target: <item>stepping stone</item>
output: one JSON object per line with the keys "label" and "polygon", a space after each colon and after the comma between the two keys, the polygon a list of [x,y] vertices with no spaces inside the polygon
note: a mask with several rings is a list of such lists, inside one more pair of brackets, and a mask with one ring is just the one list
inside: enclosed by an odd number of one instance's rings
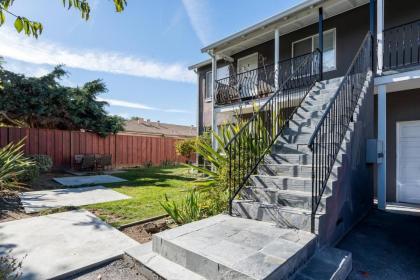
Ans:
{"label": "stepping stone", "polygon": [[88,211],[72,211],[37,217],[18,220],[4,223],[0,223],[0,255],[5,254],[8,250],[12,249],[11,255],[19,260],[23,260],[22,271],[24,279],[39,279],[64,278],[104,263],[121,257],[124,251],[139,244],[113,227],[105,223]]}
{"label": "stepping stone", "polygon": [[66,177],[54,178],[53,180],[64,186],[76,186],[85,185],[100,184],[113,183],[124,182],[128,180],[109,175],[95,175],[93,176],[82,176]]}
{"label": "stepping stone", "polygon": [[131,198],[130,197],[102,186],[94,186],[92,187],[85,187],[65,189],[61,189],[41,191],[37,191],[21,193],[20,196],[21,201],[26,213],[33,213],[52,208],[57,208],[69,206],[79,206],[127,199]]}

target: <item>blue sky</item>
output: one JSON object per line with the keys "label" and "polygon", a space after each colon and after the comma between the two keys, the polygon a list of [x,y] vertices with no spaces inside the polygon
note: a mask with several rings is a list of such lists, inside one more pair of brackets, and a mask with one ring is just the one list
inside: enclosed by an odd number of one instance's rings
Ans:
{"label": "blue sky", "polygon": [[5,68],[32,76],[40,76],[48,72],[57,64],[65,64],[70,75],[61,82],[66,85],[76,86],[97,78],[104,79],[109,91],[99,97],[111,104],[107,109],[112,114],[116,114],[126,117],[137,116],[165,122],[189,125],[196,124],[197,90],[195,74],[187,70],[187,66],[208,58],[206,54],[199,52],[202,47],[260,21],[302,1],[299,0],[128,0],[128,8],[121,14],[115,13],[111,0],[90,0],[92,11],[90,20],[86,22],[81,19],[77,11],[63,9],[61,0],[16,0],[10,11],[44,23],[44,31],[38,40],[17,33],[12,29],[13,19],[9,16],[6,25],[0,28],[0,56],[5,57],[6,63]]}

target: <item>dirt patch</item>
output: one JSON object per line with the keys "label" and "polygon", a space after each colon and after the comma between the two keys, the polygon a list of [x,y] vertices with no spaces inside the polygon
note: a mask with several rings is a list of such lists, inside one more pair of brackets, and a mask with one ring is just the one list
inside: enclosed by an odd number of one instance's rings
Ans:
{"label": "dirt patch", "polygon": [[70,174],[64,172],[60,172],[56,171],[58,172],[50,172],[41,174],[41,175],[30,183],[26,187],[23,191],[33,191],[44,190],[55,189],[66,188],[53,180],[53,178],[60,177],[65,177],[74,176]]}
{"label": "dirt patch", "polygon": [[128,257],[124,257],[124,258],[116,260],[103,266],[87,272],[69,278],[67,279],[88,280],[112,280],[116,279],[133,280],[148,280],[141,274],[140,265],[136,261]]}
{"label": "dirt patch", "polygon": [[146,243],[152,240],[152,235],[159,232],[172,228],[176,227],[176,225],[169,217],[164,218],[149,222],[131,226],[121,229],[121,231],[133,239],[141,243]]}

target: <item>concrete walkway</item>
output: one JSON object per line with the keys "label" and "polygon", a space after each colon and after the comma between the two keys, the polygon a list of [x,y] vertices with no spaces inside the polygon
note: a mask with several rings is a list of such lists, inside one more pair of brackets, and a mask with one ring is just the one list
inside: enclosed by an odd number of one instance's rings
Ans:
{"label": "concrete walkway", "polygon": [[63,207],[68,206],[79,206],[126,199],[129,199],[130,197],[102,186],[96,186],[92,187],[86,187],[62,189],[27,192],[19,194],[21,201],[26,213],[34,213],[46,209]]}
{"label": "concrete walkway", "polygon": [[350,280],[364,280],[368,279],[375,280],[393,280],[398,279],[411,280],[420,279],[420,217],[414,211],[413,215],[400,214],[381,211],[375,209],[357,226],[340,243],[337,247],[351,252],[353,259],[353,270],[349,277]]}
{"label": "concrete walkway", "polygon": [[54,178],[53,180],[64,186],[73,186],[90,185],[99,184],[114,183],[123,182],[127,181],[127,180],[117,177],[109,175],[93,175],[91,176],[80,176],[64,177]]}
{"label": "concrete walkway", "polygon": [[90,212],[82,211],[72,211],[2,223],[0,223],[0,256],[12,248],[12,255],[20,260],[24,257],[22,270],[24,279],[47,279],[59,276],[63,277],[116,258],[120,257],[126,249],[139,244],[111,226],[103,222]]}

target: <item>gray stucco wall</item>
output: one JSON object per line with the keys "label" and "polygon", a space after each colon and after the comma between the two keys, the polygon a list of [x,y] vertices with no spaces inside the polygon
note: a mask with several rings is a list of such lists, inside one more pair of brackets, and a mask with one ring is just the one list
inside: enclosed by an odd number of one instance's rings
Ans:
{"label": "gray stucco wall", "polygon": [[385,29],[393,27],[410,22],[416,20],[420,19],[420,0],[385,0],[384,9]]}
{"label": "gray stucco wall", "polygon": [[373,91],[367,93],[361,105],[358,109],[360,113],[357,118],[353,128],[353,133],[350,134],[349,142],[342,145],[345,150],[345,154],[341,156],[336,160],[342,163],[337,172],[337,179],[333,184],[333,199],[328,206],[328,213],[324,221],[323,232],[320,233],[322,244],[334,244],[340,240],[356,223],[358,223],[371,208],[373,203],[373,172],[374,166],[366,163],[366,145],[367,139],[373,138],[374,134],[373,109]]}

